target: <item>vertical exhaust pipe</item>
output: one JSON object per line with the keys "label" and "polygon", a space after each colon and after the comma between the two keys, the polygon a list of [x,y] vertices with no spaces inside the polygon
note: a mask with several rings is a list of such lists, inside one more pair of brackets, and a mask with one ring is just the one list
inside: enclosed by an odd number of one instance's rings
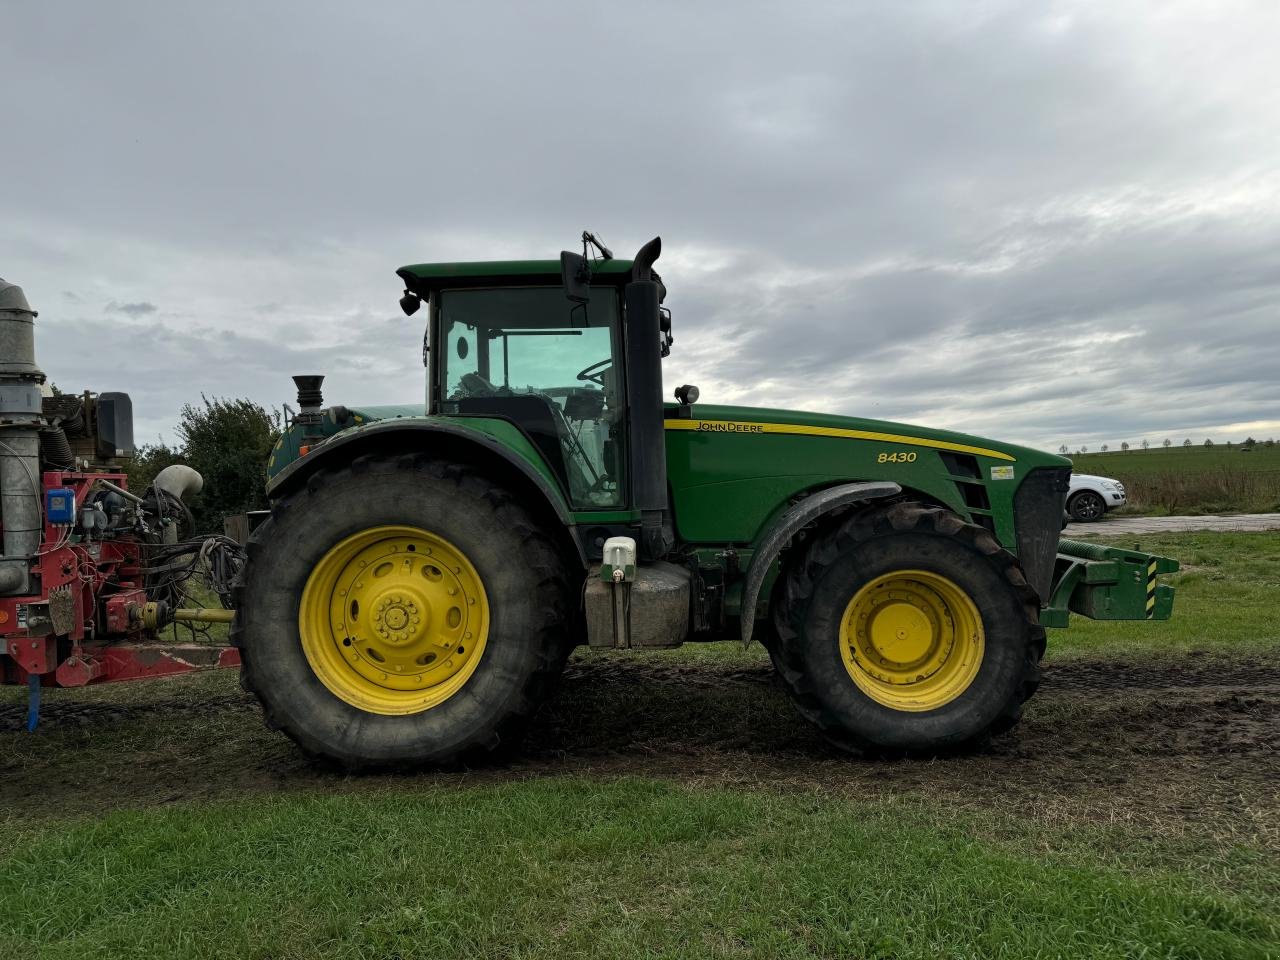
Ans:
{"label": "vertical exhaust pipe", "polygon": [[36,366],[34,344],[34,320],[36,316],[20,287],[0,280],[0,517],[3,523],[0,563],[0,594],[15,595],[29,592],[30,561],[39,549],[42,532],[39,433],[43,423],[40,385],[45,381],[45,374]]}
{"label": "vertical exhaust pipe", "polygon": [[312,424],[321,422],[323,405],[322,384],[324,379],[324,375],[294,375],[292,378],[297,389],[297,400],[299,407],[299,412],[292,422],[296,424]]}
{"label": "vertical exhaust pipe", "polygon": [[668,499],[664,415],[662,396],[660,305],[661,289],[658,281],[653,278],[652,265],[660,253],[662,241],[656,238],[641,248],[633,262],[632,278],[624,290],[625,310],[624,348],[626,356],[626,387],[628,412],[631,497],[635,506],[641,513],[640,549],[642,558],[648,560],[661,559],[675,546]]}

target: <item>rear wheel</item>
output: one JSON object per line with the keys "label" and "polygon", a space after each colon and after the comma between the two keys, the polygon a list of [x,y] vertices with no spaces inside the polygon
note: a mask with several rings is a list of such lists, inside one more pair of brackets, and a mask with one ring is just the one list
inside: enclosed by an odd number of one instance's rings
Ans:
{"label": "rear wheel", "polygon": [[282,730],[309,752],[355,767],[413,763],[451,764],[476,757],[518,740],[534,710],[546,697],[568,654],[569,591],[563,565],[548,538],[504,489],[469,469],[415,456],[361,459],[345,468],[314,474],[305,488],[276,504],[271,518],[252,536],[232,633],[242,652],[242,684],[260,700],[268,725]]}
{"label": "rear wheel", "polygon": [[1068,513],[1072,519],[1078,522],[1092,522],[1102,519],[1106,511],[1106,505],[1102,497],[1095,492],[1086,490],[1078,493],[1071,497],[1067,505]]}
{"label": "rear wheel", "polygon": [[945,510],[901,502],[852,515],[818,537],[784,569],[774,602],[773,660],[799,709],[836,745],[848,749],[930,752],[969,746],[1012,726],[1037,685],[1045,635],[1038,622],[1038,600],[1012,557],[984,530]]}

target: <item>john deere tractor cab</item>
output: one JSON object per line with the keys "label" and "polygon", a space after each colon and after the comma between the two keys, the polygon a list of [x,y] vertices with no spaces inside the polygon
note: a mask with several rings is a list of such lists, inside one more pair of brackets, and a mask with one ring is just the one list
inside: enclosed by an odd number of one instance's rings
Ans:
{"label": "john deere tractor cab", "polygon": [[582,251],[553,260],[421,264],[400,268],[406,315],[426,304],[426,407],[323,406],[319,377],[299,377],[299,411],[269,465],[270,516],[251,535],[233,629],[247,685],[261,700],[268,720],[310,751],[353,766],[457,762],[515,743],[574,647],[662,647],[729,638],[763,642],[802,715],[842,748],[926,752],[972,744],[1012,726],[1037,684],[1046,626],[1065,627],[1071,612],[1105,619],[1167,619],[1173,590],[1157,578],[1178,568],[1173,560],[1058,539],[1070,462],[1040,451],[945,431],[834,415],[700,404],[691,386],[664,403],[660,363],[673,343],[664,285],[652,268],[662,249],[657,238],[624,261],[586,233]]}

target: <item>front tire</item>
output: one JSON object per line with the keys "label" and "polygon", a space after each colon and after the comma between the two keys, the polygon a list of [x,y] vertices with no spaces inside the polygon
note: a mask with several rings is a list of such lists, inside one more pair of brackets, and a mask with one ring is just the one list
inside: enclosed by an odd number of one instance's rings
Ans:
{"label": "front tire", "polygon": [[785,566],[774,602],[773,660],[797,707],[831,742],[845,750],[934,753],[973,746],[1013,726],[1038,683],[1045,634],[1038,622],[1038,600],[1013,558],[984,530],[943,509],[912,503],[900,503],[855,513],[817,537]]}
{"label": "front tire", "polygon": [[1101,520],[1106,512],[1106,503],[1100,495],[1093,491],[1086,490],[1073,495],[1067,505],[1068,514],[1075,522],[1095,522]]}
{"label": "front tire", "polygon": [[451,765],[477,758],[518,741],[536,707],[547,697],[569,653],[570,592],[564,566],[548,538],[505,489],[469,468],[412,455],[393,458],[363,457],[342,468],[320,471],[300,490],[279,502],[248,544],[249,559],[239,584],[232,638],[241,649],[243,686],[260,700],[267,724],[286,733],[310,754],[329,758],[351,768],[411,764]]}

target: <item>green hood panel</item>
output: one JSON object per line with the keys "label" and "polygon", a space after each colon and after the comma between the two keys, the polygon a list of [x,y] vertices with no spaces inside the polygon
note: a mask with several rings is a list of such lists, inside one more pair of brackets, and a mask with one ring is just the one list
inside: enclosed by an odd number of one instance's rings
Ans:
{"label": "green hood panel", "polygon": [[425,404],[420,403],[416,404],[390,405],[360,405],[348,407],[354,417],[361,418],[356,422],[369,421],[406,417],[421,417],[425,415]]}
{"label": "green hood panel", "polygon": [[1069,467],[1069,461],[1041,451],[970,435],[878,420],[766,408],[694,404],[683,418],[675,405],[667,406],[666,435],[668,473],[680,538],[697,543],[754,543],[772,518],[788,501],[809,491],[843,482],[884,480],[898,483],[911,495],[942,504],[973,521],[987,524],[1007,546],[1014,542],[1013,495],[1029,471],[1039,467]]}
{"label": "green hood panel", "polygon": [[[966,453],[998,460],[1038,466],[1071,466],[1071,461],[1053,454],[1027,447],[995,441],[978,436],[902,423],[811,412],[742,406],[696,404],[690,407],[690,418],[708,431],[733,432],[735,423],[760,426],[761,431],[813,436],[833,435],[851,439],[879,440],[935,449]],[[667,404],[668,411],[679,409],[674,404]],[[777,430],[779,426],[802,429]]]}

